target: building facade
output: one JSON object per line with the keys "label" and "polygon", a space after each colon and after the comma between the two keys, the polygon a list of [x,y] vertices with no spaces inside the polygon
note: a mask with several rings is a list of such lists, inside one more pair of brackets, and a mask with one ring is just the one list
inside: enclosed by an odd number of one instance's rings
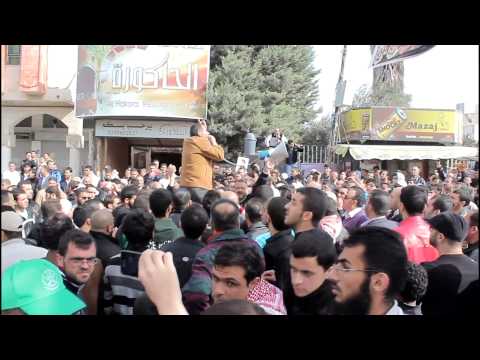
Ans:
{"label": "building facade", "polygon": [[[180,166],[183,139],[189,136],[189,128],[196,118],[206,116],[206,84],[208,80],[209,46],[178,46],[164,47],[156,45],[98,46],[56,45],[1,45],[1,80],[2,172],[7,168],[10,161],[20,164],[27,151],[35,150],[42,154],[48,152],[60,169],[70,165],[75,175],[81,174],[82,166],[90,164],[99,175],[106,164],[110,165],[122,174],[127,167],[145,168],[155,159]],[[182,54],[190,55],[194,51],[202,56],[186,58]],[[115,104],[106,110],[106,104]],[[137,108],[128,108],[131,103]]]}
{"label": "building facade", "polygon": [[74,82],[76,62],[76,46],[18,45],[1,45],[1,71],[2,75],[1,92],[1,120],[2,172],[6,169],[10,160],[19,165],[28,150],[36,150],[42,153],[48,152],[56,161],[59,168],[71,166],[77,174],[82,164],[90,163],[93,156],[93,129],[84,129],[82,120],[74,117]]}
{"label": "building facade", "polygon": [[435,168],[435,160],[442,160],[447,167],[453,166],[458,160],[478,162],[478,148],[463,146],[464,116],[462,105],[454,109],[421,109],[390,107],[377,107],[353,108],[341,114],[339,130],[341,143],[336,145],[336,154],[341,155],[346,168],[371,170],[376,166],[387,170],[391,173],[398,170],[410,173],[413,166],[419,167],[422,176],[427,177],[432,174]]}

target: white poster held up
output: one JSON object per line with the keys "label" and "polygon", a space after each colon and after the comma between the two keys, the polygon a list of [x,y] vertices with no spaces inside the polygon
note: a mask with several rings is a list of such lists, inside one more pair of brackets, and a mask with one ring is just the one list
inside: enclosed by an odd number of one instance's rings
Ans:
{"label": "white poster held up", "polygon": [[246,170],[248,169],[249,162],[249,158],[245,157],[240,157],[237,159],[237,163],[236,166],[235,171],[238,172],[239,168],[242,167]]}

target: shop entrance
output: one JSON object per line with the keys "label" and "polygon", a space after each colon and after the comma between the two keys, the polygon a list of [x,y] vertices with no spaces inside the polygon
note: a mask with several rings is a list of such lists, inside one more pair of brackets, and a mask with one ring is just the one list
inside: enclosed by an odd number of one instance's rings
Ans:
{"label": "shop entrance", "polygon": [[181,165],[181,155],[182,147],[165,147],[143,146],[131,146],[130,157],[131,162],[132,166],[138,169],[147,168],[154,160],[158,160],[160,164],[165,163],[168,165],[171,164],[175,165],[178,170]]}
{"label": "shop entrance", "polygon": [[166,165],[172,164],[176,166],[178,173],[178,170],[181,165],[181,153],[166,153],[154,152],[152,151],[151,157],[153,162],[154,160],[158,160],[160,164],[164,163],[168,164]]}
{"label": "shop entrance", "polygon": [[134,168],[138,169],[147,168],[151,162],[150,157],[150,148],[146,147],[132,146],[131,149],[131,162],[130,162]]}
{"label": "shop entrance", "polygon": [[102,171],[105,165],[109,165],[118,170],[123,177],[125,169],[129,167],[134,167],[138,169],[146,168],[148,170],[149,165],[156,159],[161,163],[174,164],[177,168],[177,173],[181,163],[183,139],[142,139],[97,137],[97,171]]}

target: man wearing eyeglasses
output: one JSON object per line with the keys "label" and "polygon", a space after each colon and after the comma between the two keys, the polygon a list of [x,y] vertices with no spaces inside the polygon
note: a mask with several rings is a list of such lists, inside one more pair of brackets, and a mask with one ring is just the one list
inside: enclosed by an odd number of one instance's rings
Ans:
{"label": "man wearing eyeglasses", "polygon": [[80,230],[74,229],[68,231],[62,235],[59,241],[58,248],[57,259],[56,263],[65,275],[64,284],[70,291],[79,296],[82,289],[91,277],[97,262],[96,253],[96,245],[94,239],[87,233]]}
{"label": "man wearing eyeglasses", "polygon": [[332,282],[332,292],[334,297],[331,313],[339,315],[404,315],[395,298],[403,289],[407,276],[407,253],[399,234],[390,229],[375,227],[363,227],[351,234],[349,238],[344,241],[344,248],[337,261],[327,272],[327,279]]}
{"label": "man wearing eyeglasses", "polygon": [[347,195],[343,200],[343,208],[346,212],[343,224],[346,230],[350,233],[357,229],[365,222],[369,220],[363,208],[367,200],[367,195],[363,189],[356,186],[349,189]]}

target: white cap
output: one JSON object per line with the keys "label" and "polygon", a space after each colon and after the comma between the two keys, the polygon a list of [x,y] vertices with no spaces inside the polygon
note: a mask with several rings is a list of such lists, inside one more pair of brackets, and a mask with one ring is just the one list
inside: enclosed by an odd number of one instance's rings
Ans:
{"label": "white cap", "polygon": [[23,225],[24,220],[23,219],[20,215],[15,212],[11,211],[5,211],[1,213],[1,230],[12,232],[18,232],[22,231]]}

